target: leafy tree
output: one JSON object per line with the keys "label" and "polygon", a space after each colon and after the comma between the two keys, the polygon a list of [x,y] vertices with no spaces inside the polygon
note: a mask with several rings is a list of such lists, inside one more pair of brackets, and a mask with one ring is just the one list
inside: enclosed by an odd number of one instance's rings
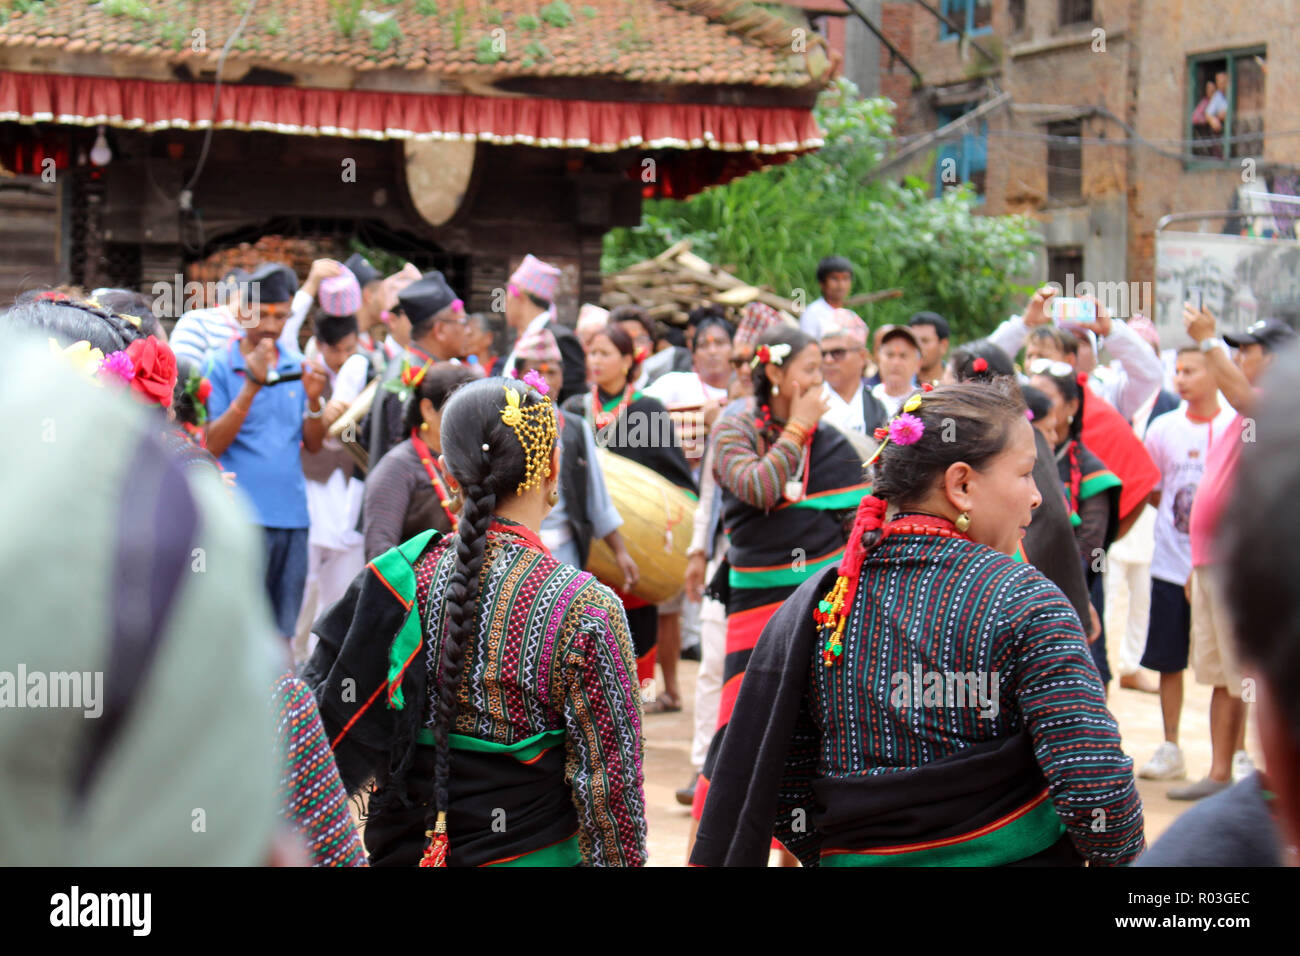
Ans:
{"label": "leafy tree", "polygon": [[948,317],[957,341],[985,334],[1033,289],[1015,281],[1029,273],[1033,251],[1041,240],[1027,217],[978,215],[978,197],[968,185],[948,189],[937,199],[923,180],[869,182],[868,175],[880,163],[893,139],[892,102],[883,98],[860,98],[852,83],[843,79],[820,95],[814,114],[825,135],[822,149],[681,200],[645,201],[641,226],[610,231],[605,240],[602,268],[607,273],[657,254],[674,241],[690,237],[697,255],[732,268],[746,281],[766,285],[781,295],[810,302],[820,294],[814,279],[818,260],[833,253],[845,256],[855,265],[854,293],[900,287],[903,297],[854,308],[873,328],[881,323],[905,321],[912,312],[929,309]]}

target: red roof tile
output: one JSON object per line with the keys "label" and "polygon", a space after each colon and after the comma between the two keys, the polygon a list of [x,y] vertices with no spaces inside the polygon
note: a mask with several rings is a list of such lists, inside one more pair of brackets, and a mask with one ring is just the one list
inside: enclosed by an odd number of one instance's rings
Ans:
{"label": "red roof tile", "polygon": [[[798,26],[746,0],[354,0],[261,0],[228,55],[226,71],[239,75],[238,66],[276,68],[346,66],[361,71],[404,70],[460,80],[498,81],[510,77],[603,77],[638,83],[732,83],[771,88],[819,89],[828,79],[825,46],[812,30],[803,37],[808,52],[795,52]],[[194,73],[213,70],[222,46],[240,21],[248,1],[216,2],[201,0],[34,0],[25,12],[8,11],[9,20],[0,26],[0,66],[7,51],[35,47],[166,60],[171,65],[187,64]]]}

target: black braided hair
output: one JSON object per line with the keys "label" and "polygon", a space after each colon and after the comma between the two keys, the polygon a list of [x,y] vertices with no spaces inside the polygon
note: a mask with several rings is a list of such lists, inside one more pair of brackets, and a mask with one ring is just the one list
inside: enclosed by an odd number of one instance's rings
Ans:
{"label": "black braided hair", "polygon": [[[791,346],[791,352],[782,362],[787,363],[792,361],[805,349],[817,341],[797,327],[784,323],[779,323],[763,333],[755,344],[755,354],[762,345],[774,346],[784,344]],[[770,405],[772,384],[766,374],[766,366],[760,362],[751,371],[755,409]]]}
{"label": "black braided hair", "polygon": [[460,486],[464,503],[453,544],[456,549],[456,564],[444,597],[446,627],[436,668],[428,677],[432,698],[428,723],[436,744],[433,811],[449,809],[450,751],[449,736],[454,726],[466,648],[474,633],[482,572],[485,564],[488,527],[498,503],[515,495],[517,486],[525,479],[526,457],[518,435],[500,419],[506,403],[506,388],[520,393],[520,407],[525,410],[545,401],[536,390],[516,380],[494,377],[465,384],[452,393],[443,409],[440,438],[447,469]]}
{"label": "black braided hair", "polygon": [[65,296],[47,299],[30,298],[8,310],[2,318],[12,325],[25,326],[44,333],[68,345],[84,339],[107,355],[125,349],[132,342],[144,335],[142,330],[123,317],[85,301]]}

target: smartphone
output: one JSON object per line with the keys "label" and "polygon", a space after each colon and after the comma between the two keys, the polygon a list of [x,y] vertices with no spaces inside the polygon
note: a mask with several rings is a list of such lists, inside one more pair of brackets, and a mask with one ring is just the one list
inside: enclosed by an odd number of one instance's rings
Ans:
{"label": "smartphone", "polygon": [[1051,301],[1051,318],[1058,325],[1067,322],[1087,323],[1096,321],[1096,305],[1091,301],[1074,297],[1054,297]]}
{"label": "smartphone", "polygon": [[300,370],[283,374],[277,374],[273,369],[267,373],[266,386],[272,386],[289,382],[298,381],[303,378],[303,372]]}

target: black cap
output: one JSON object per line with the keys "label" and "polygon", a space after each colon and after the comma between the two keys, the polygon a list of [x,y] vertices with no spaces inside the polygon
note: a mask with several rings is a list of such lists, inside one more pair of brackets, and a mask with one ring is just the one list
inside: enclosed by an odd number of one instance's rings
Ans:
{"label": "black cap", "polygon": [[416,329],[426,324],[437,314],[449,306],[457,297],[441,272],[435,270],[422,275],[420,279],[410,284],[398,294],[398,302],[411,322],[414,334]]}
{"label": "black cap", "polygon": [[269,262],[260,265],[242,281],[248,286],[250,299],[255,295],[259,303],[278,303],[291,301],[298,288],[297,275],[287,266],[280,263]]}
{"label": "black cap", "polygon": [[1265,318],[1254,323],[1243,332],[1237,333],[1224,333],[1222,337],[1229,345],[1235,348],[1256,344],[1263,346],[1269,352],[1275,351],[1287,345],[1296,339],[1297,333],[1288,324],[1272,318]]}
{"label": "black cap", "polygon": [[382,279],[380,272],[363,256],[359,253],[355,253],[344,262],[345,267],[351,271],[357,278],[359,285],[363,288],[372,282],[378,281]]}
{"label": "black cap", "polygon": [[910,327],[903,325],[890,325],[885,327],[879,338],[877,347],[881,347],[887,342],[895,338],[904,338],[915,348],[920,352],[920,346],[915,334]]}

